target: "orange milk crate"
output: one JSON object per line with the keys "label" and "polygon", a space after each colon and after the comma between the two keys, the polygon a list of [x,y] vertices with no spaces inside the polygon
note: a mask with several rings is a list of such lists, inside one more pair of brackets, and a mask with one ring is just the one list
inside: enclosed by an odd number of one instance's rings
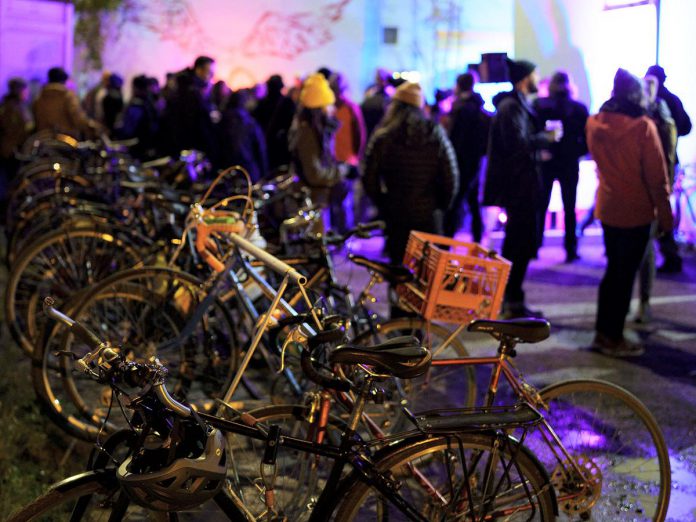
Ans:
{"label": "orange milk crate", "polygon": [[413,281],[397,286],[396,290],[402,303],[420,314],[427,320],[458,324],[467,323],[478,318],[495,319],[499,312],[512,263],[476,243],[458,241],[451,238],[412,230],[409,237],[404,258],[404,265],[412,271],[415,277]]}

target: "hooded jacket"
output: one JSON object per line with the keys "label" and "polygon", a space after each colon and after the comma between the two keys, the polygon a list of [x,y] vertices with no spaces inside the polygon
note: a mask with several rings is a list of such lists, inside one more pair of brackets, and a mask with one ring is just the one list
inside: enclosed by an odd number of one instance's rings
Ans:
{"label": "hooded jacket", "polygon": [[337,125],[334,119],[329,119],[320,133],[307,122],[296,119],[289,131],[289,149],[292,156],[294,168],[302,180],[311,190],[313,203],[324,207],[329,205],[330,189],[340,181],[342,176],[334,154],[334,142]]}
{"label": "hooded jacket", "polygon": [[78,138],[90,131],[92,123],[80,105],[77,95],[61,83],[48,83],[43,88],[39,96],[33,104],[33,109],[36,131],[48,130],[61,131]]}
{"label": "hooded jacket", "polygon": [[609,101],[605,104],[599,114],[589,117],[586,129],[588,147],[597,165],[599,178],[596,200],[596,217],[605,224],[620,228],[630,228],[649,224],[657,217],[661,231],[672,231],[673,219],[669,200],[667,169],[658,131],[654,123],[647,116],[636,113],[628,114]]}

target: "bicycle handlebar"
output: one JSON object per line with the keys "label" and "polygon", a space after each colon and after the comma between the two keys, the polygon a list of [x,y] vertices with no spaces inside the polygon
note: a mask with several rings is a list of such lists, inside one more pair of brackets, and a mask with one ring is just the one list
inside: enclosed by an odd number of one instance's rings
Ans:
{"label": "bicycle handlebar", "polygon": [[81,323],[71,318],[54,308],[55,300],[51,297],[45,297],[43,305],[43,310],[49,317],[69,327],[72,333],[80,340],[90,347],[90,352],[98,349],[104,344],[99,337]]}
{"label": "bicycle handlebar", "polygon": [[354,235],[361,238],[369,238],[372,231],[377,230],[384,230],[386,226],[384,221],[379,220],[365,223],[361,223],[350,229],[343,234],[332,236],[334,235],[328,234],[325,237],[326,243],[331,245],[340,244],[344,242]]}
{"label": "bicycle handlebar", "polygon": [[[165,385],[166,368],[157,360],[152,364],[148,364],[131,361],[125,361],[120,353],[113,349],[108,342],[103,341],[85,325],[54,308],[55,300],[50,297],[45,297],[43,304],[43,310],[49,317],[67,326],[73,334],[90,347],[90,351],[81,358],[76,360],[75,364],[79,370],[98,379],[103,375],[110,375],[115,382],[122,381],[129,385],[143,388],[151,384],[156,396],[163,405],[181,417],[185,418],[191,416],[191,409],[173,398],[169,393]],[[91,369],[95,362],[101,373],[97,374]]]}

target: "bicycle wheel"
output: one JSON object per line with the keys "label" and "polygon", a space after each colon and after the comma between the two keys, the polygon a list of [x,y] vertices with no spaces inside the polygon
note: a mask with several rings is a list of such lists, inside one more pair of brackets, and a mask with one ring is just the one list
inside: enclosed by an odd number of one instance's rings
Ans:
{"label": "bicycle wheel", "polygon": [[[384,384],[390,398],[385,401],[385,405],[377,408],[368,405],[367,413],[388,433],[397,433],[410,428],[410,422],[402,415],[400,406],[405,405],[413,411],[431,410],[434,403],[443,408],[452,407],[474,407],[476,399],[476,374],[473,366],[453,366],[432,366],[423,376],[413,379],[392,379]],[[453,357],[457,359],[470,356],[460,338],[456,337],[445,347],[444,343],[453,332],[438,324],[429,323],[422,318],[396,318],[377,325],[375,332],[367,331],[356,337],[352,342],[366,346],[381,343],[398,336],[413,336],[419,339],[433,351],[434,358]]]}
{"label": "bicycle wheel", "polygon": [[[274,484],[276,509],[290,520],[297,522],[307,520],[315,503],[323,488],[333,463],[330,459],[296,451],[280,446],[278,450],[276,463],[277,477]],[[228,481],[228,485],[243,502],[246,508],[257,518],[267,509],[263,499],[263,482],[260,476],[260,463],[266,448],[265,442],[228,433],[228,450],[230,455],[232,475]],[[309,421],[311,408],[301,405],[281,405],[264,407],[248,412],[256,419],[266,425],[280,427],[282,435],[307,440],[315,440],[315,425]],[[340,444],[341,435],[347,426],[338,418],[330,415],[323,440],[336,446]]]}
{"label": "bicycle wheel", "polygon": [[58,306],[92,283],[99,281],[119,270],[135,266],[141,261],[145,244],[128,232],[115,227],[87,227],[83,228],[63,228],[39,237],[19,253],[8,278],[5,299],[5,319],[15,340],[28,356],[32,353],[45,318],[41,310],[42,299],[49,295],[55,297]]}
{"label": "bicycle wheel", "polygon": [[664,521],[669,501],[671,478],[668,450],[661,431],[654,417],[636,397],[624,389],[611,383],[593,380],[575,380],[554,384],[540,391],[541,398],[549,405],[549,411],[544,414],[547,422],[560,439],[564,447],[586,475],[587,479],[583,480],[564,457],[561,462],[555,456],[560,450],[555,443],[548,442],[548,433],[543,425],[529,435],[525,443],[548,469],[557,492],[559,507],[566,520],[627,521]]}
{"label": "bicycle wheel", "polygon": [[[120,272],[87,290],[75,305],[68,305],[70,313],[102,337],[126,351],[129,358],[140,359],[159,358],[170,370],[168,381],[173,394],[206,410],[214,407],[214,399],[223,395],[237,366],[238,350],[235,325],[224,305],[215,299],[186,333],[185,327],[206,295],[199,280],[188,274],[171,269],[151,267]],[[48,333],[42,348],[42,365],[35,365],[33,376],[37,393],[62,428],[81,438],[93,439],[112,406],[110,388],[100,385],[88,377],[69,370],[72,362],[65,358],[58,359],[53,353],[57,349],[83,356],[88,350],[65,331],[64,327]],[[113,430],[118,425],[112,422],[107,427]]]}
{"label": "bicycle wheel", "polygon": [[[542,467],[524,448],[510,438],[498,448],[499,436],[483,434],[462,434],[457,436],[426,438],[408,441],[398,449],[389,451],[375,463],[376,469],[393,481],[395,491],[427,520],[451,521],[479,520],[534,521],[550,521],[555,519],[553,492]],[[380,520],[401,521],[410,519],[379,493],[363,482],[357,481],[346,486],[348,490],[334,513],[336,522]]]}
{"label": "bicycle wheel", "polygon": [[17,512],[11,515],[7,522],[26,522],[30,521],[53,522],[62,522],[66,520],[92,522],[112,520],[112,516],[118,520],[135,522],[152,521],[172,521],[219,520],[221,509],[226,515],[226,520],[244,520],[243,515],[223,497],[208,502],[190,511],[173,513],[151,511],[130,502],[120,488],[113,470],[82,473],[54,485],[44,494]]}

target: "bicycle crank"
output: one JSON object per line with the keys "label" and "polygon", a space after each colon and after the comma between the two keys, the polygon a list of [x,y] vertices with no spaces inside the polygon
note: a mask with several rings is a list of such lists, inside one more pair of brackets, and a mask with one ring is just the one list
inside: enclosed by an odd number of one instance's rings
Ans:
{"label": "bicycle crank", "polygon": [[551,482],[558,493],[558,506],[565,513],[582,517],[583,513],[587,513],[597,502],[601,494],[603,478],[601,470],[592,459],[584,455],[580,455],[574,458],[574,464],[582,470],[584,477],[579,477],[572,463],[568,461],[558,464],[551,475]]}

